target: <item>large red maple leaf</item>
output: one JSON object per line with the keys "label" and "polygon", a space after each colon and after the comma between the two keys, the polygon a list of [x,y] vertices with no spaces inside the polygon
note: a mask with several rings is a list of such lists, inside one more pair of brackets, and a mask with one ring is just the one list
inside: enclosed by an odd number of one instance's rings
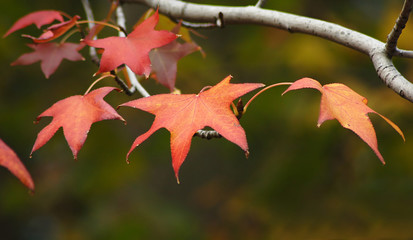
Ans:
{"label": "large red maple leaf", "polygon": [[120,66],[120,65],[125,64],[135,73],[139,75],[144,74],[147,78],[149,75],[151,70],[149,54],[150,50],[168,44],[178,37],[174,34],[167,31],[155,31],[154,28],[158,22],[159,18],[158,11],[155,14],[147,19],[139,25],[126,37],[111,37],[95,40],[84,40],[87,45],[98,48],[103,48],[104,50],[101,59],[99,69],[97,73],[108,72]]}
{"label": "large red maple leaf", "polygon": [[12,27],[3,35],[3,38],[14,32],[18,30],[26,27],[32,24],[34,24],[39,28],[43,26],[51,23],[55,20],[57,20],[61,22],[63,22],[63,18],[60,12],[59,11],[51,10],[41,10],[43,11],[39,11],[33,12],[24,16],[14,23]]}
{"label": "large red maple leaf", "polygon": [[367,99],[354,91],[345,85],[339,83],[327,84],[323,86],[316,80],[309,78],[304,78],[296,81],[282,94],[284,94],[290,91],[305,88],[311,88],[319,90],[322,94],[320,106],[320,110],[318,122],[318,127],[327,120],[337,119],[343,127],[349,129],[358,135],[362,140],[368,144],[370,148],[374,151],[383,164],[385,163],[383,157],[378,149],[377,138],[374,128],[367,114],[372,113],[377,114],[390,124],[401,136],[405,140],[403,133],[398,126],[387,118],[367,106]]}
{"label": "large red maple leaf", "polygon": [[135,148],[156,131],[161,128],[166,128],[171,134],[171,138],[170,142],[171,146],[172,162],[176,177],[179,183],[178,172],[189,151],[192,137],[199,130],[207,126],[212,128],[230,141],[236,144],[248,154],[248,146],[245,132],[238,120],[230,108],[231,101],[255,89],[263,86],[263,84],[250,83],[238,84],[230,84],[230,75],[215,86],[198,94],[184,94],[180,95],[172,94],[162,94],[135,100],[125,103],[119,106],[127,106],[140,109],[156,115],[155,119],[150,129],[145,133],[136,138],[127,155],[127,159],[134,148]]}
{"label": "large red maple leaf", "polygon": [[29,173],[14,151],[8,146],[6,145],[2,139],[0,139],[0,166],[4,166],[6,168],[12,173],[27,187],[31,190],[34,191],[34,184],[32,179]]}
{"label": "large red maple leaf", "polygon": [[15,61],[11,63],[12,66],[19,65],[29,65],[34,63],[41,60],[41,68],[47,79],[50,75],[54,73],[60,64],[63,59],[67,59],[71,61],[79,61],[84,59],[78,52],[80,45],[73,43],[45,43],[43,44],[29,44],[27,45],[35,51],[28,53],[22,55]]}
{"label": "large red maple leaf", "polygon": [[78,152],[81,149],[86,139],[91,126],[94,122],[112,119],[118,119],[124,121],[126,121],[107,103],[102,99],[109,93],[117,88],[111,87],[102,87],[91,92],[85,95],[75,95],[59,101],[52,106],[37,117],[37,121],[44,117],[53,117],[52,122],[40,131],[34,144],[31,154],[48,142],[61,126],[63,129],[64,135],[76,160]]}

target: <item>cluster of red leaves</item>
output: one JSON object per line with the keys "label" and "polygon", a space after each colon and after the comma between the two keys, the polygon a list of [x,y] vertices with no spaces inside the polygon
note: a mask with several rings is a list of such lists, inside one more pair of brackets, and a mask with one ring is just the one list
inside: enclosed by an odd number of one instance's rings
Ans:
{"label": "cluster of red leaves", "polygon": [[67,59],[71,61],[79,61],[84,59],[78,52],[81,48],[80,44],[66,42],[58,43],[49,42],[63,35],[76,24],[80,17],[76,15],[67,21],[63,21],[63,17],[61,12],[53,10],[45,10],[41,11],[37,11],[29,14],[19,19],[3,36],[3,38],[16,31],[26,27],[34,23],[38,28],[50,24],[57,19],[60,23],[49,26],[38,38],[24,34],[21,36],[31,39],[34,44],[28,44],[28,46],[34,50],[33,52],[24,54],[11,64],[12,66],[19,65],[29,65],[41,60],[41,68],[46,78],[49,78],[57,69],[63,59]]}
{"label": "cluster of red leaves", "polygon": [[[127,154],[127,160],[133,150],[160,128],[166,128],[171,134],[170,140],[173,170],[179,183],[179,170],[190,149],[192,138],[197,131],[209,126],[228,140],[236,144],[248,155],[248,146],[245,132],[230,106],[234,100],[247,93],[263,86],[263,84],[252,83],[234,84],[230,83],[230,75],[215,86],[201,90],[199,94],[162,94],[130,101],[120,105],[141,109],[155,115],[154,122],[148,131],[136,138]],[[128,65],[136,74],[148,76],[152,73],[157,80],[172,91],[175,87],[177,60],[195,51],[200,50],[199,46],[192,42],[179,43],[176,38],[181,25],[176,26],[171,32],[163,30],[157,31],[155,27],[160,19],[157,10],[153,15],[142,22],[127,37],[111,37],[95,40],[85,39],[84,43],[92,47],[102,48],[103,52],[97,73],[104,73],[114,70],[123,65]],[[102,87],[91,92],[66,98],[57,102],[37,117],[37,121],[44,117],[53,117],[52,121],[40,131],[32,149],[31,154],[48,142],[61,127],[75,159],[83,145],[92,124],[98,121],[116,119],[126,122],[103,98],[112,91],[118,89],[111,87]],[[322,93],[318,126],[327,120],[337,119],[343,127],[353,131],[370,146],[384,164],[384,160],[378,149],[375,131],[367,115],[369,113],[376,113],[384,119],[404,138],[402,131],[392,122],[367,106],[367,100],[343,84],[328,84],[323,86],[314,79],[304,78],[293,83],[283,94],[289,91],[304,88],[314,88]],[[32,24],[39,27],[57,20],[61,22],[51,26],[38,38],[29,37],[35,43],[28,45],[35,51],[21,56],[11,65],[25,65],[40,61],[42,69],[47,78],[54,72],[63,59],[76,61],[84,59],[78,52],[80,44],[70,43],[56,43],[50,42],[66,32],[75,25],[79,17],[75,16],[64,23],[59,11],[39,11],[25,16],[16,22],[4,36]],[[0,165],[6,167],[30,189],[34,189],[33,181],[25,168],[16,155],[4,142],[0,140]]]}

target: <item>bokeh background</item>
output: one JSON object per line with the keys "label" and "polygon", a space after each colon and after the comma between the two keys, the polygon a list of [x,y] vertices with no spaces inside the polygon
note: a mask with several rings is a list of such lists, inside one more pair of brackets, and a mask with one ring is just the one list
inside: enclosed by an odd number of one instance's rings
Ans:
{"label": "bokeh background", "polygon": [[[153,115],[126,107],[118,111],[127,121],[126,127],[121,121],[102,121],[94,124],[75,162],[61,130],[29,159],[29,154],[37,134],[51,119],[45,119],[33,126],[36,116],[57,101],[72,95],[83,94],[93,80],[92,75],[98,68],[89,61],[86,48],[81,53],[88,59],[84,62],[64,61],[55,74],[45,80],[38,63],[28,66],[8,66],[20,55],[31,50],[24,45],[29,42],[19,37],[22,32],[39,35],[34,26],[0,40],[1,79],[0,84],[0,136],[20,157],[32,175],[37,191],[32,195],[6,168],[0,168],[0,239],[269,239],[374,239],[413,238],[413,105],[388,89],[377,76],[367,56],[322,39],[259,26],[239,25],[198,32],[207,38],[194,37],[195,41],[204,48],[206,59],[197,52],[181,60],[178,67],[177,87],[184,93],[197,93],[203,86],[214,85],[231,73],[234,77],[233,83],[260,82],[268,84],[308,77],[317,78],[322,84],[342,82],[368,98],[370,107],[394,121],[405,132],[406,142],[379,116],[370,115],[378,136],[379,148],[387,163],[383,166],[370,148],[353,133],[340,127],[338,121],[329,121],[317,128],[320,94],[314,90],[299,90],[280,96],[286,87],[273,88],[255,100],[241,122],[246,131],[251,153],[247,160],[240,148],[224,139],[206,140],[195,138],[188,156],[180,171],[181,185],[176,183],[171,165],[169,134],[165,129],[158,131],[132,153],[129,166],[125,161],[125,156],[135,138],[150,127]],[[385,41],[403,4],[403,0],[352,0],[339,2],[326,0],[269,0],[266,7],[334,22],[357,30]],[[36,10],[56,9],[85,17],[80,1],[15,0],[3,2],[0,17],[0,34],[4,34],[19,17]],[[129,4],[126,8],[129,30],[147,8]],[[413,49],[413,24],[409,22],[400,40],[399,48]],[[413,79],[413,60],[395,59],[398,68],[409,79]],[[108,1],[91,1],[97,19],[103,19],[109,6]],[[113,92],[105,98],[113,107],[135,98]],[[168,90],[151,79],[143,83],[151,93],[164,93]],[[252,5],[255,1],[234,1],[210,0],[197,2],[230,5]],[[115,85],[109,79],[97,85]]]}

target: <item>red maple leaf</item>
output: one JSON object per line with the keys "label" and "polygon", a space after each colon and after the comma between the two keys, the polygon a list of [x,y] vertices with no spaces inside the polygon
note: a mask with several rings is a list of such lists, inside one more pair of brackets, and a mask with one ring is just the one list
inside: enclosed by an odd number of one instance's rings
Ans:
{"label": "red maple leaf", "polygon": [[8,146],[6,145],[2,139],[0,139],[0,166],[4,166],[6,168],[12,173],[27,187],[32,191],[34,191],[34,184],[32,179],[29,173],[14,151]]}
{"label": "red maple leaf", "polygon": [[[152,65],[152,72],[156,73],[152,77],[156,79],[158,82],[167,87],[172,91],[175,87],[176,76],[177,70],[177,62],[182,58],[196,51],[201,50],[200,46],[193,42],[186,42],[182,44],[177,41],[177,39],[172,42],[166,45],[152,50],[149,54]],[[174,33],[178,33],[180,30],[180,23],[171,31]]]}
{"label": "red maple leaf", "polygon": [[45,43],[55,39],[59,37],[65,33],[75,25],[78,19],[79,21],[80,17],[76,15],[70,20],[61,23],[55,24],[47,28],[47,29],[42,35],[37,38],[32,36],[23,34],[22,36],[25,37],[32,39],[34,43]]}
{"label": "red maple leaf", "polygon": [[63,44],[55,43],[46,43],[42,44],[29,44],[27,45],[35,51],[21,55],[15,62],[11,63],[12,66],[19,65],[29,65],[41,60],[41,68],[47,79],[52,73],[54,73],[60,64],[63,59],[67,59],[73,61],[79,61],[84,59],[78,52],[80,45],[72,43],[61,43]]}
{"label": "red maple leaf", "polygon": [[240,84],[230,84],[231,75],[213,87],[198,94],[184,94],[180,95],[172,94],[162,94],[135,100],[125,103],[119,106],[127,106],[140,109],[156,115],[155,119],[150,129],[145,133],[136,138],[127,155],[127,159],[134,148],[135,148],[156,131],[161,128],[166,128],[171,134],[171,138],[170,142],[171,146],[172,162],[176,177],[179,183],[178,173],[180,166],[184,161],[189,151],[192,137],[198,130],[207,126],[212,128],[230,141],[236,144],[248,154],[248,146],[245,133],[238,120],[230,109],[230,105],[233,100],[255,89],[263,86],[263,84],[248,83]]}
{"label": "red maple leaf", "polygon": [[155,31],[154,28],[158,22],[159,18],[158,11],[155,14],[147,19],[139,25],[126,37],[111,37],[95,40],[84,40],[86,44],[93,47],[105,49],[102,55],[99,69],[97,73],[107,72],[113,70],[123,64],[125,64],[135,73],[139,75],[144,74],[147,78],[151,71],[149,54],[150,50],[167,44],[177,38],[176,34],[166,31]]}
{"label": "red maple leaf", "polygon": [[110,87],[102,87],[91,92],[85,95],[75,95],[59,101],[53,105],[37,117],[37,121],[44,117],[53,117],[52,122],[40,131],[35,142],[31,153],[32,153],[44,145],[56,132],[61,126],[63,129],[64,135],[76,160],[78,152],[81,149],[86,139],[91,126],[95,122],[112,119],[118,119],[124,121],[124,119],[107,103],[103,99],[108,93],[118,88]]}
{"label": "red maple leaf", "polygon": [[402,136],[403,140],[405,139],[403,134],[399,127],[387,118],[367,106],[367,99],[354,91],[345,85],[339,83],[327,84],[323,86],[316,80],[309,78],[303,78],[293,83],[283,94],[289,91],[305,88],[311,88],[319,90],[322,93],[318,123],[318,127],[327,120],[337,119],[343,127],[351,130],[355,133],[365,142],[369,145],[384,165],[384,160],[378,149],[376,134],[372,124],[367,114],[370,113],[374,113],[380,116],[386,121]]}
{"label": "red maple leaf", "polygon": [[32,24],[34,24],[39,28],[43,26],[51,23],[55,20],[57,20],[61,22],[63,22],[63,18],[60,12],[59,11],[51,10],[41,10],[43,11],[39,11],[33,12],[24,16],[14,23],[10,29],[3,36],[3,38],[18,30],[26,27]]}

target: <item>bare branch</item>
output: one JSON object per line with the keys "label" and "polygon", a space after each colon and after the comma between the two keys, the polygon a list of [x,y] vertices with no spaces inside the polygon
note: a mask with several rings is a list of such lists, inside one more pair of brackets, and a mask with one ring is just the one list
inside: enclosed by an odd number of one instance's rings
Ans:
{"label": "bare branch", "polygon": [[397,93],[402,97],[412,101],[413,97],[413,87],[412,83],[408,81],[398,72],[393,63],[384,49],[376,52],[371,55],[371,59],[377,72],[377,73],[387,86]]}
{"label": "bare branch", "polygon": [[392,30],[388,36],[385,49],[386,49],[386,53],[390,56],[394,56],[393,55],[396,50],[397,44],[397,42],[401,34],[403,29],[404,29],[409,18],[410,13],[412,9],[413,4],[413,0],[405,0],[402,10]]}
{"label": "bare branch", "polygon": [[[159,8],[160,12],[172,18],[193,22],[215,23],[221,12],[226,25],[231,24],[252,24],[272,27],[292,32],[302,33],[312,35],[332,41],[365,54],[371,58],[378,75],[386,85],[401,96],[412,102],[413,102],[413,84],[403,77],[391,62],[391,58],[386,54],[386,43],[361,33],[336,24],[320,20],[272,10],[258,8],[254,6],[237,7],[217,6],[189,3],[176,0],[122,0],[122,2],[129,3],[138,3],[146,5],[153,8]],[[409,56],[408,52],[396,51],[397,57]],[[409,2],[413,0],[405,0]]]}

